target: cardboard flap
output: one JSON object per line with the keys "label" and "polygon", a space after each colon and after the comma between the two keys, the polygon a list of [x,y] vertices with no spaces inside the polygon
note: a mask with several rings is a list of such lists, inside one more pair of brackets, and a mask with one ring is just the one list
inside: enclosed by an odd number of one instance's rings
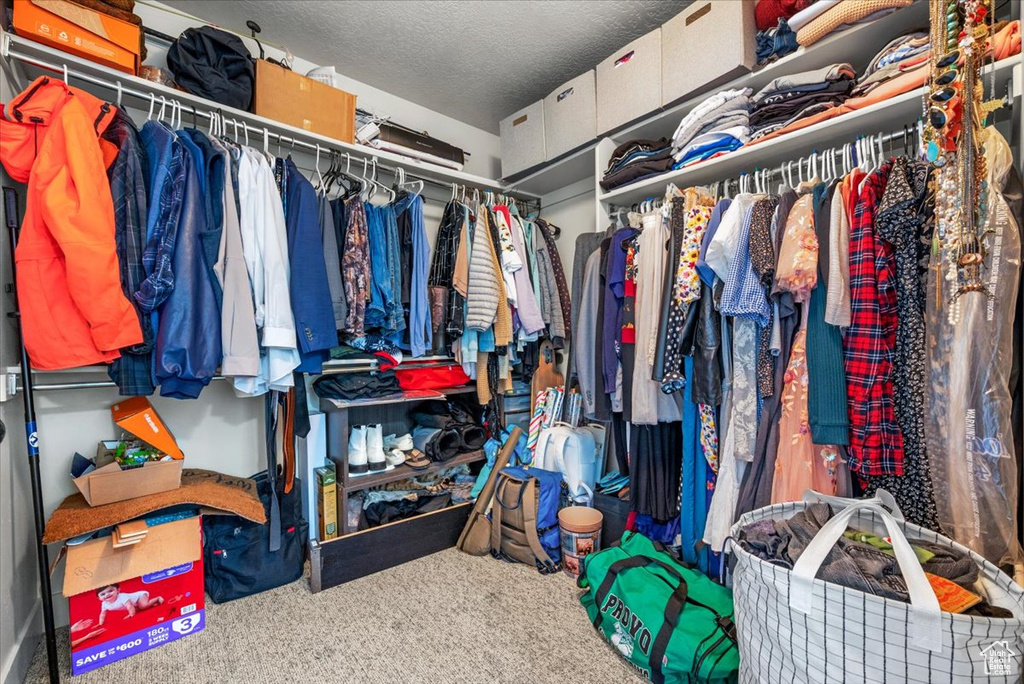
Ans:
{"label": "cardboard flap", "polygon": [[114,538],[109,536],[68,548],[63,595],[69,597],[105,586],[198,560],[201,555],[200,516],[150,527],[143,541],[123,548],[114,548]]}
{"label": "cardboard flap", "polygon": [[183,459],[184,455],[173,436],[146,397],[134,397],[120,402],[111,407],[112,416],[116,424],[162,452],[170,455],[177,460]]}

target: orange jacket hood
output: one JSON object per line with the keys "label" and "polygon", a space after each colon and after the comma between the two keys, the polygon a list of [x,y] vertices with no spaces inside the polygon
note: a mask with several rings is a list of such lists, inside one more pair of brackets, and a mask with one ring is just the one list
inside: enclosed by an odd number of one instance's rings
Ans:
{"label": "orange jacket hood", "polygon": [[13,178],[27,184],[26,210],[15,253],[17,292],[25,345],[33,368],[51,370],[108,362],[120,357],[120,349],[143,342],[138,315],[122,291],[116,247],[113,200],[106,170],[118,150],[99,138],[114,116],[116,108],[59,80],[42,76],[8,105],[0,122],[0,160]]}
{"label": "orange jacket hood", "polygon": [[27,183],[39,148],[50,124],[72,97],[76,100],[95,123],[96,134],[99,139],[105,167],[109,167],[118,150],[109,142],[99,138],[113,119],[115,110],[113,106],[85,91],[69,86],[62,81],[45,76],[41,76],[3,108],[4,117],[0,121],[0,156],[7,171],[18,182]]}

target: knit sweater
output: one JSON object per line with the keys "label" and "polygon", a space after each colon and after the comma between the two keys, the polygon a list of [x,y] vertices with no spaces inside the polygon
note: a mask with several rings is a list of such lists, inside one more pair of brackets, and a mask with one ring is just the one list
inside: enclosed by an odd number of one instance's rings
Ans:
{"label": "knit sweater", "polygon": [[825,312],[825,322],[843,328],[849,327],[851,322],[851,299],[849,279],[849,244],[850,224],[845,200],[844,179],[833,195],[829,228],[827,294]]}
{"label": "knit sweater", "polygon": [[846,387],[846,380],[841,333],[839,328],[824,321],[828,282],[829,223],[831,205],[828,185],[820,184],[814,189],[814,208],[815,230],[819,242],[818,283],[812,292],[808,306],[806,349],[808,376],[808,417],[813,443],[824,445],[849,445],[849,422]]}

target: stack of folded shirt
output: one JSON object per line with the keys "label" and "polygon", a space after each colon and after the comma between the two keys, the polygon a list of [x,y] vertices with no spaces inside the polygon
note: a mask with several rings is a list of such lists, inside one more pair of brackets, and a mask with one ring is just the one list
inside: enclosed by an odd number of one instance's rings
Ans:
{"label": "stack of folded shirt", "polygon": [[[752,143],[760,143],[801,129],[878,103],[922,87],[928,82],[930,70],[926,68],[911,68],[876,84],[865,93],[848,99],[841,105],[800,119],[778,130],[756,138]],[[1011,22],[998,22],[993,25],[986,56],[997,62],[1018,54],[1021,50],[1021,28],[1019,19]],[[930,55],[925,56],[926,64]]]}
{"label": "stack of folded shirt", "polygon": [[682,119],[673,136],[672,143],[673,168],[679,168],[735,150],[750,140],[750,88],[722,91],[706,99]]}
{"label": "stack of folded shirt", "polygon": [[857,97],[865,95],[882,84],[909,71],[919,68],[929,67],[930,53],[929,35],[927,31],[918,31],[898,37],[885,46],[872,60],[856,83],[852,96]]}
{"label": "stack of folded shirt", "polygon": [[662,138],[655,140],[634,140],[624,143],[614,150],[600,185],[606,192],[633,182],[668,171],[672,166],[672,149],[667,139]]}
{"label": "stack of folded shirt", "polygon": [[796,51],[798,47],[796,35],[789,26],[785,18],[780,18],[777,25],[768,29],[758,31],[756,35],[756,66],[764,66]]}
{"label": "stack of folded shirt", "polygon": [[856,74],[850,64],[841,63],[814,70],[776,78],[755,95],[752,102],[749,121],[753,139],[758,139],[805,117],[813,115],[840,105],[850,96]]}
{"label": "stack of folded shirt", "polygon": [[796,33],[798,43],[803,46],[809,46],[833,32],[857,24],[873,21],[899,9],[913,4],[914,0],[819,0],[813,4],[789,18],[789,25]]}

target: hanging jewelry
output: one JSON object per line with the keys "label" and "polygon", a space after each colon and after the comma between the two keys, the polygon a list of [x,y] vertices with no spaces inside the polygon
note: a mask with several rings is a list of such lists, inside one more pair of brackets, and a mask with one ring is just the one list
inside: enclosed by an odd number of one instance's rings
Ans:
{"label": "hanging jewelry", "polygon": [[956,151],[958,205],[955,219],[957,232],[952,252],[957,268],[957,287],[952,296],[953,302],[967,292],[980,292],[992,298],[982,276],[985,259],[985,249],[982,239],[987,213],[987,171],[981,138],[985,117],[981,104],[984,96],[980,73],[989,39],[989,24],[984,20],[988,14],[988,0],[963,0],[964,24],[958,35],[958,47],[963,56],[963,66],[961,70],[962,124]]}

